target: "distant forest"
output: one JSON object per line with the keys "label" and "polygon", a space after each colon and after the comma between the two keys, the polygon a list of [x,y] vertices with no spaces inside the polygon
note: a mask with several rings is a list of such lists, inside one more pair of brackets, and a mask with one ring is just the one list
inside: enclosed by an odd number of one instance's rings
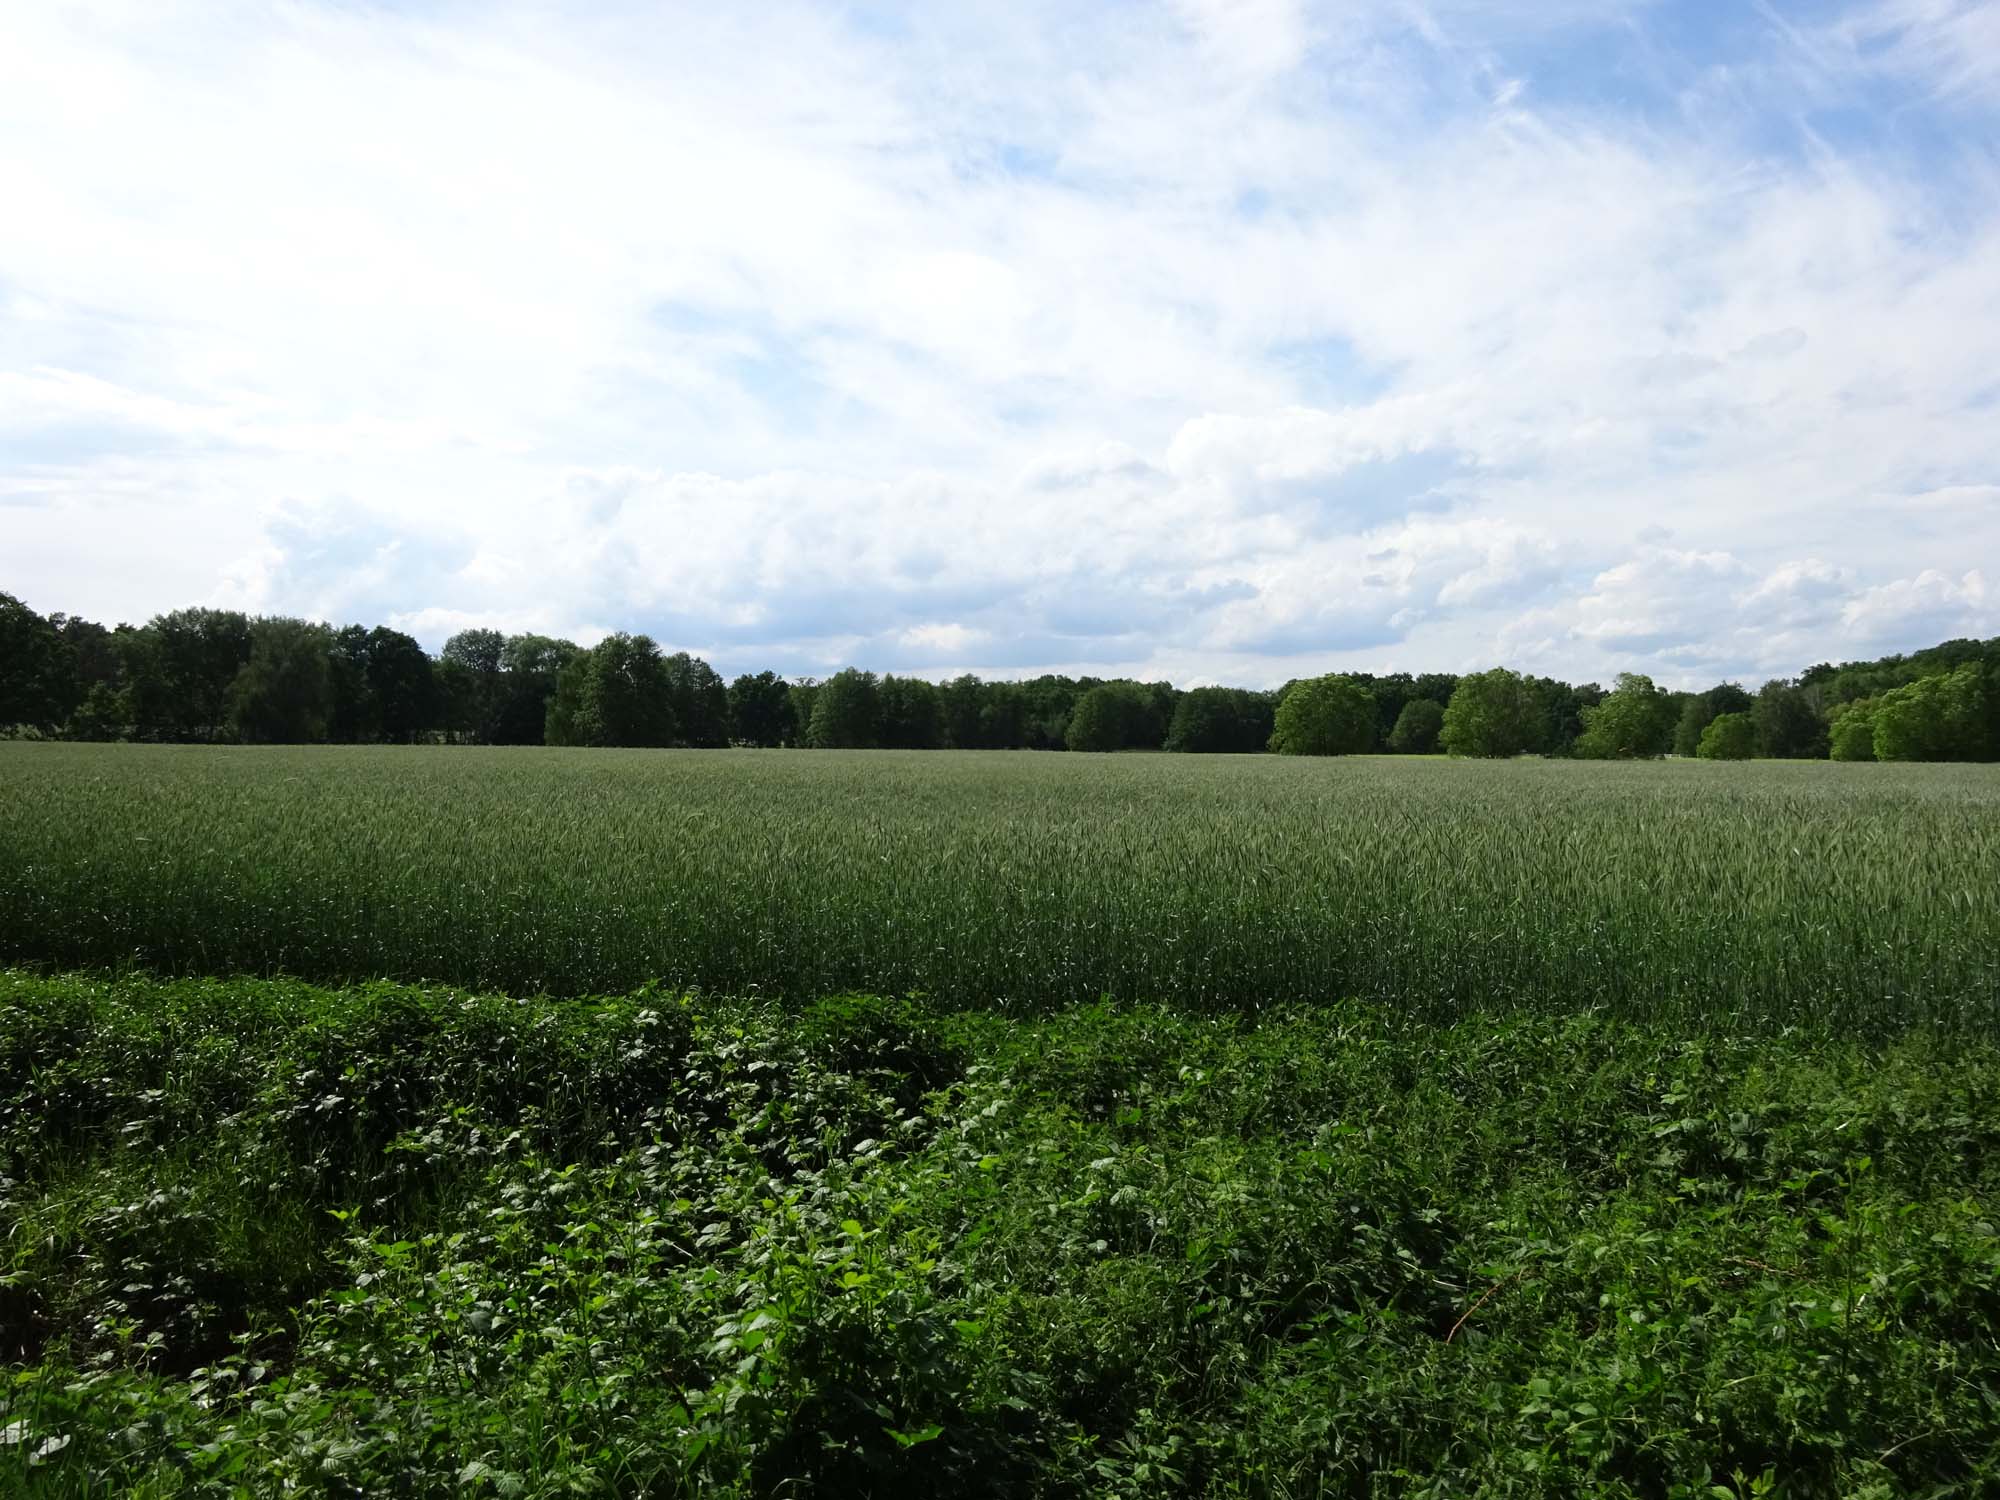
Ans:
{"label": "distant forest", "polygon": [[0,737],[181,743],[424,743],[521,745],[951,749],[1513,755],[1631,758],[1663,756],[1940,760],[2000,760],[2000,640],[1952,640],[1912,654],[1810,668],[1796,678],[1688,692],[1664,691],[1643,675],[1622,674],[1610,688],[1495,670],[1471,674],[1327,674],[1268,691],[1051,675],[990,682],[969,674],[941,683],[850,668],[819,680],[759,672],[727,682],[698,656],[664,653],[648,636],[617,633],[589,648],[546,636],[462,630],[434,657],[400,631],[190,607],[112,629],[71,614],[41,615],[13,596],[0,593]]}

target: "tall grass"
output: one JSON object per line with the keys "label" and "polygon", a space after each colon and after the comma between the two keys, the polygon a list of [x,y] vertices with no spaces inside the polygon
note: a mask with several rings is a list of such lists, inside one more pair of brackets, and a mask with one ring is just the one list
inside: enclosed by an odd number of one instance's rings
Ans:
{"label": "tall grass", "polygon": [[1444,1016],[1472,1008],[1605,1007],[1617,1013],[1867,1026],[1987,1026],[2000,1016],[2000,769],[1978,766],[1476,763],[1424,760],[370,749],[233,750],[0,744],[0,959],[68,965],[136,963],[168,972],[398,978],[557,994],[616,992],[650,980],[736,993],[925,992],[950,1003],[1039,1010],[1105,995],[1219,1009],[1351,995]]}

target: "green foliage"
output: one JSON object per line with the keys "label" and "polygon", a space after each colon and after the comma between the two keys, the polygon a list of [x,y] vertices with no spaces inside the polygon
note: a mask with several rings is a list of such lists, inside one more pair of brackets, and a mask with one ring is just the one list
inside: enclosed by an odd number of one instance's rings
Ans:
{"label": "green foliage", "polygon": [[1430,754],[1436,750],[1444,719],[1445,708],[1442,704],[1428,698],[1413,698],[1404,705],[1388,738],[1387,748],[1396,753],[1413,754]]}
{"label": "green foliage", "polygon": [[657,747],[672,743],[675,727],[667,677],[658,647],[647,635],[611,634],[588,652],[579,653],[563,668],[547,710],[546,743],[557,746],[604,747]]}
{"label": "green foliage", "polygon": [[1277,1008],[1233,1024],[1161,1009],[1088,1006],[1042,1021],[942,1012],[909,1000],[832,999],[803,1010],[650,991],[580,1002],[517,1001],[435,990],[0,975],[0,1359],[0,1491],[27,1496],[448,1495],[1534,1495],[1658,1497],[1982,1494],[2000,1482],[2000,1241],[1986,1208],[2000,1189],[2000,1056],[1990,1041],[1909,1036],[1868,1046],[1825,1026],[1761,1034],[1579,1014],[1431,1027],[1357,1004]]}
{"label": "green foliage", "polygon": [[1874,761],[1874,717],[1877,701],[1871,697],[1850,702],[1835,713],[1829,730],[1830,758],[1837,761]]}
{"label": "green foliage", "polygon": [[1780,679],[1764,683],[1751,708],[1757,729],[1759,754],[1770,758],[1785,759],[1817,758],[1827,753],[1826,727],[1820,716],[1817,690]]}
{"label": "green foliage", "polygon": [[1160,747],[1165,732],[1157,700],[1140,683],[1114,682],[1093,686],[1077,699],[1062,732],[1061,742],[1071,751],[1104,752]]}
{"label": "green foliage", "polygon": [[1462,677],[1444,713],[1439,744],[1452,756],[1487,758],[1509,758],[1540,747],[1547,739],[1543,702],[1534,685],[1519,674],[1502,667]]}
{"label": "green foliage", "polygon": [[1748,760],[1754,758],[1757,748],[1757,732],[1754,716],[1746,712],[1718,714],[1703,730],[1697,749],[1698,758],[1706,760]]}
{"label": "green foliage", "polygon": [[767,671],[755,674],[741,674],[728,687],[728,703],[732,738],[739,743],[769,748],[798,742],[800,727],[794,713],[791,688],[774,672]]}
{"label": "green foliage", "polygon": [[621,990],[654,978],[722,993],[923,992],[956,1003],[1039,1009],[1112,995],[1223,1011],[1348,994],[1437,1016],[1483,1007],[1603,1005],[1626,1015],[1843,1017],[1850,1023],[1996,1016],[1992,958],[2000,943],[2000,787],[1985,767],[1580,762],[895,753],[644,754],[325,747],[245,755],[200,747],[0,744],[0,961],[146,965],[171,972],[289,973],[320,979],[406,978],[569,996]]}
{"label": "green foliage", "polygon": [[1294,683],[1286,691],[1277,708],[1269,745],[1274,754],[1320,756],[1366,753],[1375,746],[1377,703],[1368,691],[1350,677],[1329,675]]}
{"label": "green foliage", "polygon": [[330,633],[323,625],[297,619],[261,618],[251,622],[251,656],[231,686],[229,718],[235,738],[252,743],[309,743],[325,738],[333,698],[328,653]]}
{"label": "green foliage", "polygon": [[1702,693],[1687,696],[1676,723],[1673,742],[1673,754],[1691,759],[1697,756],[1702,733],[1713,719],[1722,713],[1741,713],[1750,711],[1755,701],[1751,694],[1735,683],[1723,683]]}
{"label": "green foliage", "polygon": [[888,676],[882,678],[879,694],[879,743],[886,749],[938,749],[943,744],[943,725],[939,692],[935,685],[921,678]]}
{"label": "green foliage", "polygon": [[1273,733],[1273,709],[1268,695],[1232,688],[1203,686],[1179,695],[1162,748],[1170,752],[1256,754],[1264,750]]}
{"label": "green foliage", "polygon": [[52,731],[63,718],[61,687],[66,667],[61,637],[53,623],[10,594],[0,593],[0,732],[19,724]]}
{"label": "green foliage", "polygon": [[880,686],[875,673],[849,668],[838,672],[815,688],[806,742],[818,749],[870,749],[879,743]]}
{"label": "green foliage", "polygon": [[1877,760],[1975,761],[1995,758],[1996,749],[1989,739],[1988,675],[1979,663],[1970,662],[1949,673],[1925,677],[1886,692],[1876,703],[1873,714],[1873,751]]}
{"label": "green foliage", "polygon": [[1583,732],[1571,751],[1578,758],[1595,759],[1651,758],[1665,754],[1671,745],[1676,719],[1673,697],[1657,688],[1648,676],[1627,673],[1618,675],[1616,688],[1599,703],[1582,711]]}

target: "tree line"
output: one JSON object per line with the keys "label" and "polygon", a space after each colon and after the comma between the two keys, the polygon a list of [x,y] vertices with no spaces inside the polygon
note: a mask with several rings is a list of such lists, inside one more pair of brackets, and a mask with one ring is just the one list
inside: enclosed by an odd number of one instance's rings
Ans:
{"label": "tree line", "polygon": [[1023,681],[987,681],[968,673],[945,682],[848,668],[822,680],[749,672],[727,682],[703,659],[664,651],[645,634],[614,633],[590,648],[544,635],[462,630],[434,658],[411,636],[392,629],[189,607],[113,628],[62,612],[43,617],[14,596],[0,593],[0,735],[186,743],[441,743],[498,745],[1139,750],[1203,753],[1542,755],[1605,758],[1653,757],[1986,760],[2000,758],[2000,641],[1953,640],[1914,654],[1814,668],[1751,690],[1729,682],[1698,692],[1663,691],[1644,675],[1621,674],[1611,689],[1496,669],[1472,674],[1328,674],[1265,691],[1047,674]]}

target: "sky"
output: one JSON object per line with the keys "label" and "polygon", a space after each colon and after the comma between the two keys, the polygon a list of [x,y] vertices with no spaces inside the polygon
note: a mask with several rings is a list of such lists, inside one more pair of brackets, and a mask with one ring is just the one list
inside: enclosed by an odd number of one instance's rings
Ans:
{"label": "sky", "polygon": [[633,629],[734,672],[1085,673],[1266,686],[1318,671],[1517,669],[1603,683],[1629,669],[1682,688],[2000,632],[2000,0],[1163,0],[714,5],[536,0],[0,0],[0,586],[38,608],[131,622],[188,603],[399,627],[433,648],[468,625],[594,639]]}

